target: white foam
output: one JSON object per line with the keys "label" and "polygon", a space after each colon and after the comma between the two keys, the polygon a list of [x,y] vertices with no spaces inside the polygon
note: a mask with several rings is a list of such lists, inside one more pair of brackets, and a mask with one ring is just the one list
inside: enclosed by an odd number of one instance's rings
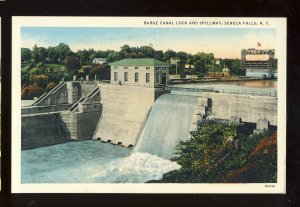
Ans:
{"label": "white foam", "polygon": [[[164,174],[171,171],[180,169],[182,167],[176,163],[169,160],[164,159],[157,156],[146,153],[134,152],[130,156],[123,158],[118,159],[109,163],[105,166],[102,166],[100,170],[92,175],[93,179],[97,180],[101,180],[106,182],[137,183],[143,183],[150,180],[158,180],[162,179],[163,175]],[[104,181],[101,179],[105,177]]]}

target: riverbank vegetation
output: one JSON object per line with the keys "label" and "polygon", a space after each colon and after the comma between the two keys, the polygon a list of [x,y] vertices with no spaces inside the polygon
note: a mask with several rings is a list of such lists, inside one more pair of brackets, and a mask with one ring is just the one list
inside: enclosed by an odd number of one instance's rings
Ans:
{"label": "riverbank vegetation", "polygon": [[[109,50],[98,50],[91,49],[85,50],[72,51],[67,44],[61,43],[56,46],[42,47],[35,45],[32,49],[28,48],[21,48],[21,65],[22,99],[31,99],[36,96],[40,96],[41,94],[50,90],[62,80],[72,80],[73,74],[80,78],[86,78],[87,75],[92,81],[95,77],[99,80],[110,80],[110,70],[109,63],[120,60],[124,58],[154,58],[162,61],[171,63],[170,70],[170,74],[177,74],[182,77],[189,75],[197,75],[197,77],[204,77],[209,72],[216,72],[221,71],[226,67],[230,69],[230,73],[237,76],[244,75],[245,71],[241,70],[241,64],[239,59],[226,59],[216,58],[213,53],[209,53],[199,52],[192,54],[181,51],[176,52],[170,49],[164,51],[160,50],[156,50],[151,46],[132,47],[128,45],[123,45],[119,51]],[[96,58],[103,58],[107,61],[102,64],[94,64],[93,61]]]}
{"label": "riverbank vegetation", "polygon": [[252,135],[253,130],[253,126],[247,126],[247,124],[235,124],[231,122],[210,119],[206,120],[204,119],[198,123],[198,127],[196,131],[191,133],[191,139],[187,141],[182,141],[178,144],[176,154],[173,160],[183,167],[179,170],[170,172],[164,175],[163,180],[152,182],[173,183],[274,183],[277,179],[277,139],[276,130],[265,131],[259,134]]}

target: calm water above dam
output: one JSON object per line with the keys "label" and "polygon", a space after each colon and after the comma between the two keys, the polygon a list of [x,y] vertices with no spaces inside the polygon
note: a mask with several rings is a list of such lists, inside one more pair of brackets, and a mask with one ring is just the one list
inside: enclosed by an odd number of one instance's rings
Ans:
{"label": "calm water above dam", "polygon": [[181,87],[190,88],[200,88],[211,87],[217,90],[227,89],[228,90],[235,90],[260,91],[272,91],[277,90],[277,81],[275,80],[253,80],[249,81],[237,81],[219,82],[197,83],[177,84],[172,84],[171,86]]}

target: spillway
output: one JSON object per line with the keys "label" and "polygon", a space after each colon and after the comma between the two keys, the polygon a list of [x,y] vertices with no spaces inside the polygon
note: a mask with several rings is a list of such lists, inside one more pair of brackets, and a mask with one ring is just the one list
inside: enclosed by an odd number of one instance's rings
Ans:
{"label": "spillway", "polygon": [[192,120],[193,115],[196,109],[198,102],[198,97],[194,96],[174,95],[168,94],[164,94],[157,99],[153,105],[150,113],[144,128],[136,146],[133,151],[147,153],[161,157],[165,159],[170,159],[174,154],[177,143],[181,140],[186,140],[189,136],[189,131],[191,126]]}

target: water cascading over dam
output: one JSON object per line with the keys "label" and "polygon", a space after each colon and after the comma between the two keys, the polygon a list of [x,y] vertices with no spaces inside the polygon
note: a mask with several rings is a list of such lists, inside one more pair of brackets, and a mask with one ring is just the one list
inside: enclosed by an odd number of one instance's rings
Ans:
{"label": "water cascading over dam", "polygon": [[170,159],[174,154],[175,149],[177,144],[180,140],[186,140],[189,136],[189,131],[191,126],[192,120],[193,115],[196,109],[198,102],[198,97],[194,96],[174,95],[168,94],[164,94],[157,99],[153,105],[151,111],[139,140],[134,150],[134,151],[147,153],[161,157],[166,159]]}
{"label": "water cascading over dam", "polygon": [[[99,166],[99,168],[93,166],[93,172],[89,179],[95,182],[130,183],[143,183],[152,180],[160,180],[165,173],[171,171],[180,169],[180,166],[175,162],[171,162],[169,159],[174,155],[177,143],[181,140],[185,140],[189,138],[189,133],[194,115],[198,104],[198,97],[194,96],[164,94],[159,97],[152,105],[149,115],[144,119],[146,119],[140,134],[137,138],[137,142],[133,150],[129,156],[114,160],[103,165]],[[98,128],[96,133],[100,134],[102,129],[101,124],[107,122],[108,119],[103,119]],[[111,136],[115,134],[109,134],[107,130],[106,134]],[[114,125],[115,129],[119,127],[118,125]],[[110,110],[104,113],[111,112]]]}

